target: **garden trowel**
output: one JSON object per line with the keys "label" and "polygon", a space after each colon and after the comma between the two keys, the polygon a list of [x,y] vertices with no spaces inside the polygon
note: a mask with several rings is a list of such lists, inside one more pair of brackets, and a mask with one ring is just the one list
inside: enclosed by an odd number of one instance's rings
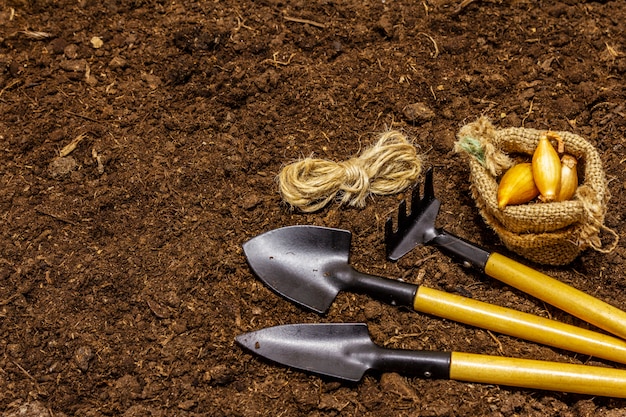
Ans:
{"label": "garden trowel", "polygon": [[359,381],[367,371],[394,372],[426,378],[449,379],[468,382],[491,384],[592,395],[626,398],[626,371],[602,367],[456,352],[411,351],[382,348],[371,341],[366,324],[335,323],[331,324],[295,324],[272,327],[240,335],[236,339],[239,344],[256,354],[284,365],[326,376],[351,381]]}

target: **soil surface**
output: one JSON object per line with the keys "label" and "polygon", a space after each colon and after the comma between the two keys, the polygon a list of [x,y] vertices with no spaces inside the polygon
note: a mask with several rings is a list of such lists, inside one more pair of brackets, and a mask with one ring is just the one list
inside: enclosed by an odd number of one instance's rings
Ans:
{"label": "soil surface", "polygon": [[[371,197],[363,210],[332,204],[311,215],[292,210],[280,199],[275,178],[283,165],[311,155],[336,161],[346,160],[375,141],[386,128],[401,130],[413,141],[426,162],[435,167],[435,190],[443,202],[437,225],[490,249],[512,256],[479,216],[468,187],[469,168],[452,149],[459,128],[485,114],[498,127],[520,126],[576,132],[598,147],[612,194],[604,224],[625,238],[626,161],[623,134],[626,129],[626,1],[457,1],[435,0],[322,1],[5,0],[0,10],[0,410],[7,416],[414,416],[573,417],[626,416],[625,400],[443,380],[426,380],[393,373],[368,373],[360,383],[348,384],[279,366],[254,356],[235,344],[236,335],[273,325],[303,322],[367,322],[374,341],[390,348],[450,350],[615,367],[619,365],[383,304],[363,295],[341,293],[325,316],[309,312],[277,296],[253,275],[242,252],[242,243],[263,232],[286,225],[313,224],[352,231],[351,264],[361,271],[420,284],[583,326],[581,322],[531,297],[462,267],[432,247],[417,248],[397,263],[385,260],[384,223],[405,195]],[[566,268],[531,266],[626,310],[626,251],[622,244],[609,254],[588,250]]]}

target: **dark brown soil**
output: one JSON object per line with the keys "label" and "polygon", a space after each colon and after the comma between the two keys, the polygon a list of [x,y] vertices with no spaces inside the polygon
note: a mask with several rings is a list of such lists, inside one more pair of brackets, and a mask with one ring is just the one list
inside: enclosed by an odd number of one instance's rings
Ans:
{"label": "dark brown soil", "polygon": [[[593,417],[626,415],[624,400],[449,381],[430,381],[394,374],[368,374],[359,384],[346,384],[270,364],[240,349],[233,340],[240,333],[278,324],[305,322],[368,322],[374,339],[388,347],[461,351],[607,366],[617,365],[385,305],[360,295],[341,293],[326,316],[305,311],[276,296],[251,274],[242,252],[241,243],[267,230],[294,224],[314,224],[348,229],[353,233],[352,264],[362,271],[410,281],[582,325],[554,308],[458,265],[431,247],[417,249],[396,264],[384,260],[383,224],[403,196],[373,197],[361,211],[332,205],[312,215],[290,210],[279,198],[275,177],[283,165],[309,154],[340,161],[356,154],[386,128],[400,129],[416,143],[426,162],[436,167],[435,186],[443,204],[438,224],[455,234],[510,255],[479,217],[468,189],[468,168],[452,148],[458,128],[484,114],[499,127],[521,126],[574,131],[598,146],[612,193],[605,224],[624,238],[625,153],[626,3],[619,1],[453,1],[437,0],[319,1],[7,0],[0,7],[0,409],[6,416],[490,416]],[[626,308],[625,274],[626,254],[623,244],[609,254],[588,251],[566,268],[534,267],[621,308]],[[433,112],[415,116],[404,108],[421,102]],[[69,154],[66,146],[83,134]]]}

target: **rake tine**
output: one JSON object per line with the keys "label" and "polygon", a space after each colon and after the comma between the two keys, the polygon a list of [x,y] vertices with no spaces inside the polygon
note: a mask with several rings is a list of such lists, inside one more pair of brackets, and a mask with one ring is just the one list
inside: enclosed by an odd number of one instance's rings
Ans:
{"label": "rake tine", "polygon": [[384,233],[386,245],[386,252],[388,256],[392,246],[395,246],[397,238],[396,233],[393,226],[393,220],[390,216],[385,223],[385,229]]}
{"label": "rake tine", "polygon": [[420,189],[419,184],[416,184],[413,190],[411,202],[411,214],[415,216],[419,213],[420,209],[421,200]]}
{"label": "rake tine", "polygon": [[427,170],[427,171],[425,175],[424,188],[424,200],[429,201],[430,201],[435,198],[433,180],[433,171],[432,167]]}
{"label": "rake tine", "polygon": [[407,215],[406,205],[406,200],[402,200],[399,204],[398,209],[397,230],[400,230],[405,227],[405,226],[408,222],[411,215]]}

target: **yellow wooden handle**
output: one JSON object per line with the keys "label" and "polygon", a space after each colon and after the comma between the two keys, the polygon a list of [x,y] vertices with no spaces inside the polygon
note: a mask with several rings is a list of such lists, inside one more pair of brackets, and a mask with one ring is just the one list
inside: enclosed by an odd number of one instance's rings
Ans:
{"label": "yellow wooden handle", "polygon": [[622,370],[582,365],[503,357],[453,352],[451,356],[450,379],[468,382],[503,385],[536,389],[613,397],[626,398],[626,371]]}
{"label": "yellow wooden handle", "polygon": [[491,253],[484,270],[486,274],[575,316],[622,338],[626,338],[626,312],[533,269],[497,253]]}
{"label": "yellow wooden handle", "polygon": [[621,363],[626,363],[626,341],[610,336],[534,315],[433,289],[420,286],[417,291],[414,301],[414,310],[504,334],[555,347]]}

